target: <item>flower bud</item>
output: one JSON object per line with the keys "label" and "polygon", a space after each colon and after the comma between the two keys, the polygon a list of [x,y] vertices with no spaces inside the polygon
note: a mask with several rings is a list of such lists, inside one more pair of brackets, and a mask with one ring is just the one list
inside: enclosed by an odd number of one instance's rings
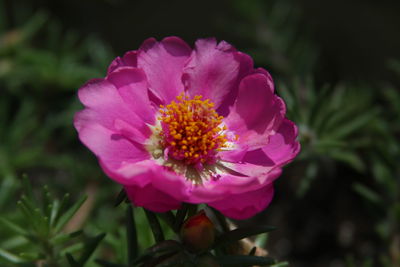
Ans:
{"label": "flower bud", "polygon": [[187,219],[183,224],[180,232],[182,241],[189,250],[193,252],[199,252],[204,251],[211,247],[214,241],[215,235],[214,230],[214,225],[210,219],[208,218],[202,209],[199,213]]}

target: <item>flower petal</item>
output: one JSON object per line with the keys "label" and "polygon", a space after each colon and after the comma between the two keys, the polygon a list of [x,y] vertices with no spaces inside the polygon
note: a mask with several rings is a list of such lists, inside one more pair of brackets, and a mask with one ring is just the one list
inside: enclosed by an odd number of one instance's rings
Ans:
{"label": "flower petal", "polygon": [[230,130],[239,135],[238,145],[244,144],[249,147],[249,150],[256,149],[265,146],[268,142],[268,137],[276,133],[286,113],[286,109],[283,101],[272,92],[268,78],[264,74],[256,73],[245,77],[240,84],[238,96],[234,105],[228,117],[224,120]]}
{"label": "flower petal", "polygon": [[117,89],[119,93],[129,109],[143,119],[143,121],[149,124],[154,124],[155,116],[155,112],[153,107],[152,109],[151,103],[149,99],[147,82],[146,77],[143,71],[137,68],[129,67],[120,67],[113,72],[108,75],[106,79],[114,85]]}
{"label": "flower petal", "polygon": [[268,88],[270,88],[270,89],[273,94],[274,90],[274,85],[272,77],[268,71],[263,68],[258,68],[254,70],[253,69],[253,73],[257,73],[262,74],[267,78]]}
{"label": "flower petal", "polygon": [[270,137],[268,145],[262,148],[263,151],[268,158],[273,161],[275,165],[281,166],[291,161],[300,151],[300,143],[296,139],[298,132],[296,125],[292,121],[285,119],[282,123],[276,134]]}
{"label": "flower petal", "polygon": [[112,62],[108,68],[107,73],[108,74],[112,72],[120,67],[129,66],[133,67],[137,67],[137,51],[127,51],[122,58],[120,57],[115,58]]}
{"label": "flower petal", "polygon": [[159,42],[158,42],[153,38],[146,40],[142,45],[138,51],[138,67],[143,69],[146,74],[150,86],[150,90],[165,104],[167,104],[174,100],[176,96],[183,92],[183,85],[181,79],[183,67],[191,53],[191,49],[184,41],[177,37],[168,37]]}
{"label": "flower petal", "polygon": [[166,212],[175,209],[179,209],[182,203],[169,195],[157,189],[151,185],[147,185],[143,187],[135,186],[126,186],[124,187],[126,191],[128,198],[132,201],[135,206],[144,207],[149,210],[155,212]]}
{"label": "flower petal", "polygon": [[129,124],[144,136],[149,136],[151,132],[147,125],[144,123],[143,119],[130,109],[119,93],[116,87],[107,80],[99,79],[89,81],[86,85],[79,89],[78,94],[80,100],[86,108],[77,118],[80,120],[75,120],[75,126],[79,129],[83,125],[90,122],[90,121],[99,123],[109,129],[115,131],[115,124],[116,120],[122,120]]}
{"label": "flower petal", "polygon": [[217,110],[218,114],[225,117],[229,114],[230,108],[234,103],[237,97],[239,85],[239,83],[243,78],[244,77],[251,73],[255,71],[254,69],[253,62],[252,58],[248,55],[244,53],[237,51],[236,51],[234,55],[235,59],[239,62],[239,71],[237,76],[237,80],[235,84],[231,89],[229,93],[225,96],[223,101]]}
{"label": "flower petal", "polygon": [[208,205],[220,211],[221,213],[230,218],[240,220],[247,219],[251,217],[265,209],[270,203],[273,197],[274,193],[273,184],[269,184],[257,190],[240,194],[232,194],[221,200],[213,202],[209,202]]}
{"label": "flower petal", "polygon": [[[114,169],[118,169],[125,164],[146,160],[150,157],[144,146],[132,141],[121,135],[97,123],[87,123],[79,128],[78,131],[80,140],[97,156],[104,166],[111,170]],[[79,113],[77,120],[79,120]]]}
{"label": "flower petal", "polygon": [[263,172],[256,176],[246,176],[239,173],[228,173],[222,174],[219,178],[206,181],[201,185],[193,185],[189,192],[191,193],[188,199],[184,200],[185,202],[194,203],[207,203],[216,201],[221,200],[230,195],[240,194],[257,190],[267,185],[272,183],[281,173],[281,168],[271,169],[268,173]]}
{"label": "flower petal", "polygon": [[111,170],[106,168],[103,168],[107,174],[117,182],[126,186],[138,186],[142,188],[149,185],[153,186],[157,190],[171,196],[176,199],[182,200],[188,198],[188,188],[191,183],[187,181],[185,177],[170,170],[167,167],[159,165],[159,163],[151,159],[142,161],[133,163],[134,164],[126,164],[117,170]]}
{"label": "flower petal", "polygon": [[204,99],[210,99],[214,103],[216,108],[218,108],[224,99],[235,86],[237,86],[237,81],[239,70],[239,62],[235,57],[235,50],[232,46],[225,42],[221,42],[217,45],[216,39],[201,39],[196,41],[195,48],[188,63],[185,68],[182,78],[184,84],[187,89],[190,96],[202,95]]}

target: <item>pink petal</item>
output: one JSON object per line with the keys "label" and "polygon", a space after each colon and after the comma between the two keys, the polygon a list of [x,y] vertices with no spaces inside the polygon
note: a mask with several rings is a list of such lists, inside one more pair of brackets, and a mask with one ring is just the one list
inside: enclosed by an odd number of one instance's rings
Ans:
{"label": "pink petal", "polygon": [[235,49],[224,41],[217,44],[215,39],[201,39],[196,41],[195,48],[187,65],[186,65],[182,79],[187,89],[190,96],[202,95],[204,99],[211,99],[215,104],[217,109],[232,89],[234,89],[237,85],[237,81],[239,70],[239,62],[235,57]]}
{"label": "pink petal", "polygon": [[248,177],[243,175],[225,174],[217,179],[205,180],[202,185],[198,185],[194,184],[185,177],[170,170],[167,167],[158,165],[156,161],[150,159],[138,162],[125,164],[119,169],[108,169],[103,163],[102,166],[107,175],[119,183],[128,186],[137,186],[143,188],[151,185],[154,189],[164,193],[179,201],[193,203],[206,203],[220,200],[231,194],[239,194],[256,190],[273,182],[280,174],[281,169],[276,169],[272,170],[268,173],[264,173],[253,177]]}
{"label": "pink petal", "polygon": [[146,77],[143,71],[137,68],[129,67],[120,67],[113,72],[108,75],[106,79],[114,85],[117,89],[119,93],[129,109],[143,119],[143,121],[149,124],[154,124],[155,116],[155,112],[150,102],[148,94],[148,89]]}
{"label": "pink petal", "polygon": [[208,205],[218,210],[227,217],[240,220],[247,219],[264,210],[270,203],[273,197],[274,193],[272,184],[269,184],[257,190],[240,194],[232,194],[221,200],[213,202],[209,202]]}
{"label": "pink petal", "polygon": [[135,186],[126,186],[124,187],[126,191],[128,197],[132,202],[136,206],[143,207],[151,211],[156,212],[166,212],[175,209],[179,209],[182,203],[171,196],[155,188],[151,185],[147,185],[143,187]]}
{"label": "pink petal", "polygon": [[[252,176],[252,177],[233,172],[224,174],[219,177],[219,178],[206,181],[201,185],[197,186],[192,186],[190,190],[190,194],[189,198],[185,200],[185,202],[194,203],[207,203],[216,201],[221,200],[232,194],[240,194],[260,189],[260,188],[272,183],[281,173],[281,168],[272,169],[267,173],[263,171],[257,173],[257,176]],[[254,166],[249,166],[250,168]]]}
{"label": "pink petal", "polygon": [[221,160],[228,162],[232,162],[236,163],[237,162],[241,162],[244,156],[248,151],[249,147],[245,144],[236,144],[236,146],[233,150],[221,151],[218,154]]}
{"label": "pink petal", "polygon": [[282,123],[276,134],[270,137],[268,145],[262,148],[263,151],[267,157],[277,165],[282,165],[286,164],[296,157],[300,150],[300,143],[296,139],[298,132],[296,125],[292,121],[285,119]]}
{"label": "pink petal", "polygon": [[[87,123],[78,129],[79,137],[82,143],[86,145],[99,159],[108,169],[118,169],[125,164],[141,161],[148,159],[150,156],[144,146],[129,140],[123,136],[97,123]],[[79,120],[79,113],[78,116],[75,120]]]}
{"label": "pink petal", "polygon": [[99,79],[89,81],[86,85],[79,89],[78,94],[80,101],[85,105],[86,109],[80,112],[79,119],[75,124],[78,130],[82,124],[87,123],[91,121],[99,123],[107,128],[115,131],[115,123],[117,119],[124,121],[136,129],[144,136],[149,136],[151,132],[147,125],[144,123],[143,119],[130,108],[121,96],[115,86],[106,80]]}
{"label": "pink petal", "polygon": [[138,67],[143,69],[146,74],[150,86],[150,90],[164,103],[169,103],[184,90],[181,80],[182,72],[183,67],[190,55],[191,49],[184,41],[177,37],[168,37],[159,42],[157,42],[154,38],[148,39],[144,42],[138,51]]}
{"label": "pink petal", "polygon": [[238,96],[236,101],[228,117],[224,120],[230,130],[239,135],[238,144],[243,144],[248,146],[250,150],[259,148],[265,146],[268,142],[268,137],[276,133],[284,117],[286,110],[284,103],[280,98],[274,95],[270,87],[270,83],[268,79],[264,74],[256,73],[245,77],[240,84]]}
{"label": "pink petal", "polygon": [[242,161],[246,163],[247,164],[249,164],[256,165],[273,168],[276,164],[264,151],[262,148],[258,148],[260,149],[257,149],[250,151],[247,152],[242,159]]}
{"label": "pink petal", "polygon": [[122,58],[118,57],[114,59],[108,68],[107,74],[111,73],[112,72],[117,69],[117,68],[126,66],[137,67],[137,51],[128,51]]}
{"label": "pink petal", "polygon": [[138,162],[125,164],[119,169],[107,169],[107,166],[102,166],[107,175],[119,183],[128,186],[137,186],[142,188],[151,185],[154,189],[164,193],[164,194],[169,195],[175,199],[182,200],[188,198],[188,189],[191,184],[184,176],[178,174],[164,166],[159,165],[155,160],[149,159]]}
{"label": "pink petal", "polygon": [[248,162],[246,156],[258,150],[253,150],[255,151],[247,152],[244,158],[242,159],[245,161],[238,163],[230,163],[226,162],[220,163],[225,166],[229,169],[238,173],[244,176],[253,177],[262,177],[267,175],[268,177],[269,173],[275,168],[274,162],[273,164],[272,160],[270,165],[264,164],[266,165],[264,165],[252,162]]}
{"label": "pink petal", "polygon": [[239,70],[236,83],[235,84],[231,89],[229,93],[225,96],[223,101],[217,110],[218,114],[225,117],[229,114],[230,108],[234,103],[237,97],[238,92],[239,82],[246,76],[254,71],[253,61],[251,57],[248,55],[244,53],[237,51],[236,51],[234,56],[235,58],[239,63]]}
{"label": "pink petal", "polygon": [[268,87],[270,88],[271,92],[274,92],[274,85],[272,77],[268,71],[263,68],[258,68],[254,70],[253,73],[257,73],[265,75],[267,79]]}

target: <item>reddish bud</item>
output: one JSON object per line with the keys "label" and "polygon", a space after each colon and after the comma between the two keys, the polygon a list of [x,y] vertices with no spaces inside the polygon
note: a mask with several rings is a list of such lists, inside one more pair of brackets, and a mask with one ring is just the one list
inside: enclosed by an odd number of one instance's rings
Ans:
{"label": "reddish bud", "polygon": [[211,247],[214,241],[215,235],[214,230],[214,225],[210,219],[208,218],[202,209],[199,213],[187,219],[183,224],[180,232],[182,241],[187,247],[190,251],[197,252],[204,251]]}

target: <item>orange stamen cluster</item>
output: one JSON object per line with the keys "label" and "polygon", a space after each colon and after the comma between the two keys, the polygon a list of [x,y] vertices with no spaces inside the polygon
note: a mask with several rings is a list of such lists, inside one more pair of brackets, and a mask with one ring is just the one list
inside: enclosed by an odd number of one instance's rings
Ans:
{"label": "orange stamen cluster", "polygon": [[192,100],[182,94],[176,97],[177,102],[173,101],[167,106],[161,105],[160,111],[161,115],[158,119],[161,121],[162,129],[160,133],[162,140],[161,142],[164,149],[168,149],[168,156],[178,160],[182,160],[187,164],[202,164],[207,163],[211,164],[215,162],[217,151],[226,146],[227,136],[221,133],[226,127],[220,127],[223,117],[218,115],[214,108],[214,104],[208,99],[202,101],[202,96],[195,96]]}

